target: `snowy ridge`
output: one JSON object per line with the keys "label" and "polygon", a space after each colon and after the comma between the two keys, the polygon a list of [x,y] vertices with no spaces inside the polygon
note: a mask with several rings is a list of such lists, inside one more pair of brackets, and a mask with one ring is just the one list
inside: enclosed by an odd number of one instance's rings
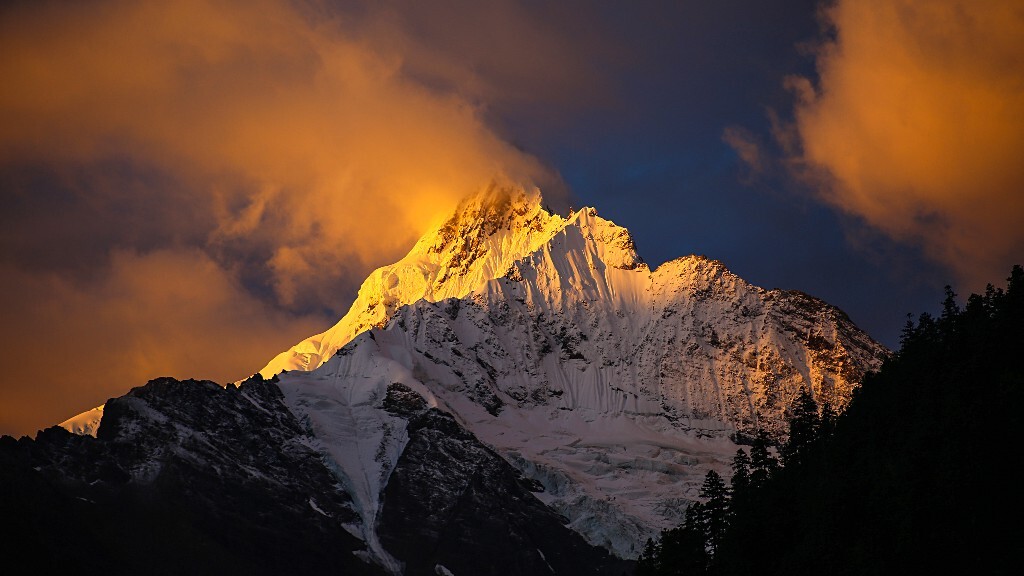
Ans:
{"label": "snowy ridge", "polygon": [[[392,572],[399,573],[402,565],[381,547],[375,528],[377,516],[380,510],[380,497],[408,439],[405,420],[381,409],[389,382],[411,382],[417,391],[429,398],[430,394],[424,387],[415,385],[415,380],[402,364],[390,362],[379,354],[380,350],[369,333],[357,340],[368,345],[359,346],[352,363],[330,362],[314,372],[298,372],[287,374],[288,384],[281,386],[291,411],[315,432],[320,448],[335,464],[334,470],[351,496],[362,521],[356,529],[358,537],[366,542],[373,560]],[[428,402],[429,407],[436,407],[436,402]]]}

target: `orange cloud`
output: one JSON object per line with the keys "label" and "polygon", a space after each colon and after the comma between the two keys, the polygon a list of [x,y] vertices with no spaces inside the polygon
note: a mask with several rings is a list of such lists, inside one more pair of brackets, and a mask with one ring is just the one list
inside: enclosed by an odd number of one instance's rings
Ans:
{"label": "orange cloud", "polygon": [[836,36],[817,50],[817,65],[820,79],[816,86],[802,77],[787,80],[798,97],[793,134],[798,150],[791,150],[804,176],[820,186],[825,200],[899,240],[920,242],[928,256],[949,266],[969,290],[1000,279],[1011,264],[1024,257],[1024,163],[1019,160],[1024,141],[1024,7],[1015,0],[966,1],[962,0],[840,0],[823,13]]}
{"label": "orange cloud", "polygon": [[[378,263],[380,253],[397,254],[423,228],[460,198],[498,174],[525,181],[544,174],[537,161],[506,144],[483,125],[475,108],[453,94],[438,94],[402,76],[399,57],[343,35],[340,21],[298,11],[285,1],[225,2],[186,0],[179,2],[142,2],[118,1],[20,6],[4,14],[0,70],[6,88],[0,96],[0,160],[8,165],[44,160],[48,163],[93,163],[109,157],[124,158],[171,173],[181,182],[178,191],[216,216],[217,228],[208,232],[212,244],[270,235],[268,268],[283,304],[295,305],[294,299],[322,297],[323,279],[296,275],[311,268],[328,268],[350,258]],[[103,195],[98,183],[88,194]]]}
{"label": "orange cloud", "polygon": [[[275,0],[188,0],[174,1],[101,0],[86,2],[22,2],[0,7],[0,179],[5,209],[0,215],[0,305],[6,325],[1,348],[6,372],[0,381],[0,432],[24,433],[57,421],[160,374],[235,380],[253,372],[279,351],[324,327],[347,307],[354,288],[371,268],[397,259],[427,225],[447,212],[462,196],[498,177],[541,183],[558,179],[531,157],[505,142],[484,123],[479,102],[497,89],[458,88],[473,66],[455,49],[422,57],[404,53],[423,45],[398,22],[361,26],[328,3]],[[530,58],[554,80],[561,60]],[[554,45],[549,41],[530,49],[534,55]],[[514,55],[489,56],[500,64]]]}

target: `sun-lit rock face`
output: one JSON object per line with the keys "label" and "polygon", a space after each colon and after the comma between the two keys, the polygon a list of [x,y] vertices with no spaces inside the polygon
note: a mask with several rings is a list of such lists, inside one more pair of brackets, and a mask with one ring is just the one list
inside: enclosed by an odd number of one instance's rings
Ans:
{"label": "sun-lit rock face", "polygon": [[409,440],[405,422],[383,409],[388,389],[398,383],[456,419],[542,489],[537,497],[567,518],[586,539],[623,557],[635,557],[647,536],[679,522],[708,468],[727,474],[737,432],[784,434],[787,407],[802,387],[842,409],[865,373],[878,367],[886,352],[831,305],[798,292],[759,289],[728,271],[722,263],[699,256],[680,257],[651,271],[638,255],[629,232],[587,207],[564,218],[543,210],[539,192],[494,186],[463,202],[451,217],[424,236],[401,262],[378,269],[367,279],[350,311],[337,325],[277,357],[261,372],[268,377],[283,371],[280,384],[291,409],[311,426],[353,493],[363,518],[363,538],[372,543],[385,487]]}

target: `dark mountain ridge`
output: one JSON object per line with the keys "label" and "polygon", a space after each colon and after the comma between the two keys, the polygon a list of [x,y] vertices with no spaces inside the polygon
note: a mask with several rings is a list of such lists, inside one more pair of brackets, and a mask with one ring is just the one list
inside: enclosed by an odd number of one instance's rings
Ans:
{"label": "dark mountain ridge", "polygon": [[[349,533],[358,521],[351,499],[315,448],[316,441],[287,408],[277,384],[257,376],[237,386],[222,387],[210,381],[157,379],[109,401],[96,437],[75,435],[57,426],[39,432],[35,439],[0,438],[0,511],[5,564],[11,574],[70,573],[85,574],[383,574],[382,569],[369,561],[364,543]],[[431,408],[410,390],[403,397],[392,397],[389,408],[411,420],[411,442],[387,485],[379,532],[404,565],[405,574],[435,574],[438,566],[449,565],[463,574],[542,573],[555,566],[560,573],[598,573],[613,566],[627,566],[565,527],[565,520],[540,502],[515,470],[444,413]]]}

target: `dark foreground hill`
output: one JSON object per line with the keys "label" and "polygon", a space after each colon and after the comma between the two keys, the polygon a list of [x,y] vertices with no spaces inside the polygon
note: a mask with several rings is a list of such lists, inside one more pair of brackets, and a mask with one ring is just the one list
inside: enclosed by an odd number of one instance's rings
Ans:
{"label": "dark foreground hill", "polygon": [[[351,499],[314,447],[315,440],[286,407],[279,387],[257,376],[238,387],[199,381],[155,380],[108,402],[97,437],[74,435],[58,426],[42,431],[33,439],[0,438],[0,536],[5,574],[333,574],[384,574],[368,557],[365,543],[351,535],[360,520]],[[541,503],[516,471],[446,414],[430,408],[412,391],[395,388],[385,400],[386,408],[410,421],[410,444],[388,482],[379,532],[395,552],[405,574],[436,574],[439,566],[466,574],[583,573],[596,574],[627,566],[565,527],[566,521]]]}

